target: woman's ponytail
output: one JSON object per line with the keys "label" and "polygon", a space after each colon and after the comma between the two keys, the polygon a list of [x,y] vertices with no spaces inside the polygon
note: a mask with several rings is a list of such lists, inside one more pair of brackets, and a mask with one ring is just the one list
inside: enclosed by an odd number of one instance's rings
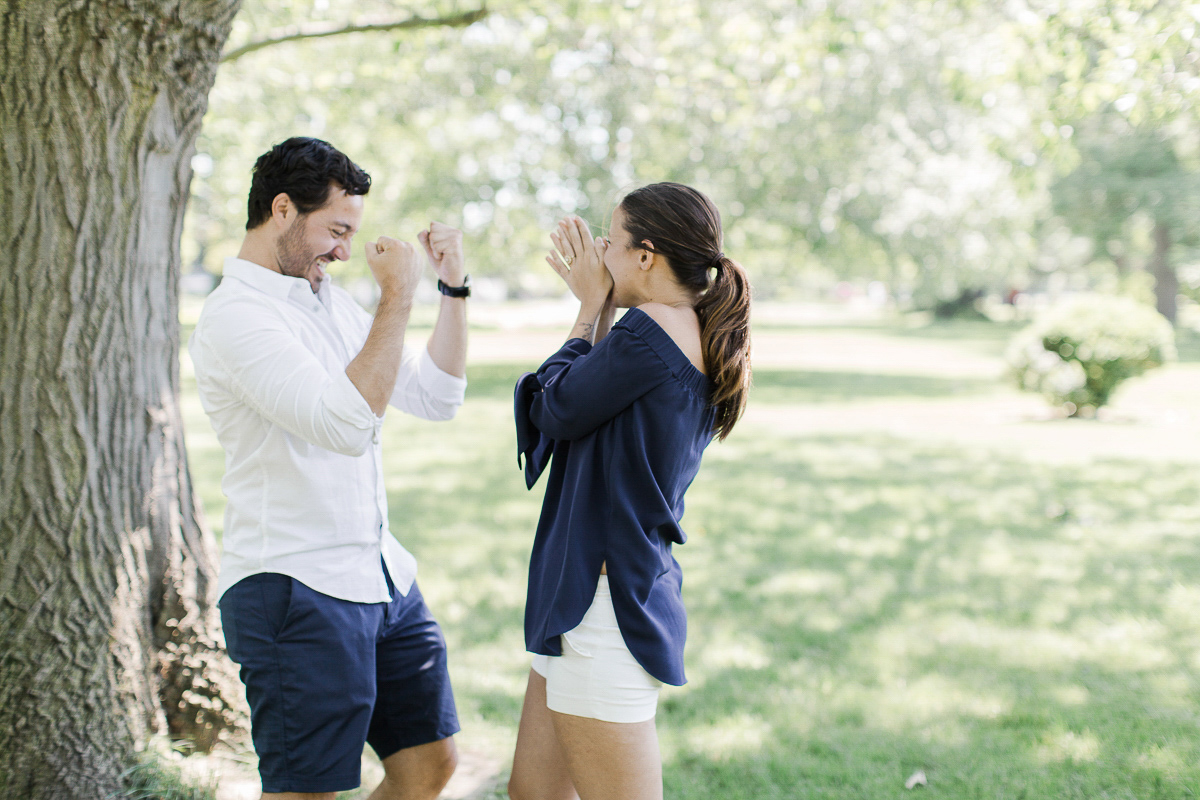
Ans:
{"label": "woman's ponytail", "polygon": [[722,226],[719,212],[710,199],[696,189],[677,183],[661,182],[633,190],[619,203],[624,215],[623,226],[631,237],[630,247],[637,247],[665,256],[678,283],[696,297],[695,309],[700,322],[703,359],[713,391],[711,401],[717,410],[713,434],[724,440],[744,411],[750,387],[750,311],[751,287],[743,267],[722,253]]}
{"label": "woman's ponytail", "polygon": [[722,441],[726,438],[744,411],[748,396],[751,376],[750,355],[750,308],[751,286],[741,265],[721,253],[714,261],[716,273],[712,283],[695,305],[700,323],[702,352],[709,378],[714,386],[712,402],[716,409],[715,435]]}

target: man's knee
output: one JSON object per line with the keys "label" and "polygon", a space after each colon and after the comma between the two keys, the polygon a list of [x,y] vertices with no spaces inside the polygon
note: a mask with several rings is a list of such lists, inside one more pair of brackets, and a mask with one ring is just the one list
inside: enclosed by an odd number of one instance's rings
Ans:
{"label": "man's knee", "polygon": [[449,781],[456,770],[459,762],[459,758],[456,746],[453,739],[444,740],[446,746],[440,750],[440,755],[436,760],[433,772],[433,778],[438,784],[439,793]]}
{"label": "man's knee", "polygon": [[385,775],[383,782],[383,797],[423,797],[436,798],[449,781],[458,766],[458,756],[453,737],[401,751],[383,760]]}

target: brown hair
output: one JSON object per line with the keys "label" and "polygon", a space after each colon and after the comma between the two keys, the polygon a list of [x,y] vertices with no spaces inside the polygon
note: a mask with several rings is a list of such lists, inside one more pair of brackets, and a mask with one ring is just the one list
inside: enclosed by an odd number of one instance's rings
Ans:
{"label": "brown hair", "polygon": [[665,182],[648,185],[630,192],[620,203],[626,228],[632,239],[632,246],[646,249],[665,257],[679,283],[700,295],[695,307],[700,323],[704,364],[714,388],[711,400],[716,409],[715,435],[724,440],[745,409],[750,383],[750,306],[751,288],[744,269],[722,252],[722,231],[720,215],[714,204],[701,192],[681,184]]}

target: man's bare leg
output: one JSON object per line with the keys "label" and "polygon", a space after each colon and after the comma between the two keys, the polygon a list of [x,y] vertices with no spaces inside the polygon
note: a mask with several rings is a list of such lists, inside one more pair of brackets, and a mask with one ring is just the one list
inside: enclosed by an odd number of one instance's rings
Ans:
{"label": "man's bare leg", "polygon": [[452,736],[441,740],[401,750],[382,760],[385,773],[384,779],[367,800],[435,800],[449,781],[457,766],[457,749]]}

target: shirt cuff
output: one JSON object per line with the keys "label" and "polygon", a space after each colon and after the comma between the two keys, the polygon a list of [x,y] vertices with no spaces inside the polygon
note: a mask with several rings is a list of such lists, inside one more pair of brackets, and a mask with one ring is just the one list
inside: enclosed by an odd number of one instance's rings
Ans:
{"label": "shirt cuff", "polygon": [[427,349],[423,348],[418,369],[418,378],[420,386],[431,398],[447,405],[460,406],[464,402],[467,383],[466,378],[452,375],[441,370],[432,359]]}
{"label": "shirt cuff", "polygon": [[345,372],[334,375],[324,394],[325,406],[329,412],[359,429],[368,430],[376,427],[380,418],[376,416],[367,401]]}

